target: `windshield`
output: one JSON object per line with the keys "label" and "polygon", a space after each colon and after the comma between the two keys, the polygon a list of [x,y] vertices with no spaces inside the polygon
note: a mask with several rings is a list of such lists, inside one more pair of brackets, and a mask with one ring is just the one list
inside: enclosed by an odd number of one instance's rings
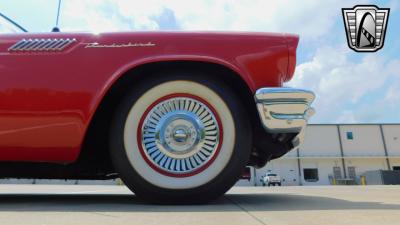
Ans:
{"label": "windshield", "polygon": [[11,20],[2,14],[0,12],[0,34],[15,33],[19,33],[26,32],[26,30],[25,30],[17,24],[15,23]]}

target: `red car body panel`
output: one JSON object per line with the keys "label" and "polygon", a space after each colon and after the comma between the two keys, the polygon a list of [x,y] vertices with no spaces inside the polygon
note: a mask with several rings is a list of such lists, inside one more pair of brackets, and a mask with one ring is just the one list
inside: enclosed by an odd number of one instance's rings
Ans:
{"label": "red car body panel", "polygon": [[[245,81],[252,92],[262,87],[279,87],[293,75],[298,37],[293,35],[261,33],[208,33],[192,32],[188,33],[166,32],[137,32],[133,33],[118,33],[96,34],[82,33],[43,33],[33,34],[29,33],[0,35],[0,161],[35,161],[69,163],[75,161],[79,155],[84,138],[92,117],[101,101],[115,81],[127,72],[137,66],[152,62],[181,60],[209,62],[222,65],[234,71]],[[8,48],[23,39],[44,38],[73,38],[77,40],[61,52],[10,52]],[[155,46],[141,47],[115,47],[126,43],[151,43]],[[101,45],[114,45],[114,47],[86,48],[89,43],[97,43]]]}

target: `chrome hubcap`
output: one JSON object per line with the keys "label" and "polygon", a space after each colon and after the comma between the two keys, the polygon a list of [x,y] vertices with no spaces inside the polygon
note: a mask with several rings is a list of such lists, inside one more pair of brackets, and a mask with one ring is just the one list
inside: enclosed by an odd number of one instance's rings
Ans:
{"label": "chrome hubcap", "polygon": [[180,174],[189,173],[202,167],[215,155],[219,144],[220,129],[216,118],[211,109],[200,101],[196,99],[188,97],[173,97],[159,103],[150,109],[149,113],[145,117],[141,130],[141,135],[142,147],[146,156],[151,163],[167,173]]}
{"label": "chrome hubcap", "polygon": [[186,141],[188,137],[189,134],[185,131],[187,130],[181,129],[176,129],[173,134],[173,137],[175,141],[181,143]]}

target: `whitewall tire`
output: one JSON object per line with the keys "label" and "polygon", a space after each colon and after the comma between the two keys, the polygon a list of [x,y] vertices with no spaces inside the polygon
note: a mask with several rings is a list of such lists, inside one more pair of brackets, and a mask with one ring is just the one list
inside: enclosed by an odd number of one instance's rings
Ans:
{"label": "whitewall tire", "polygon": [[140,197],[151,201],[175,203],[207,201],[214,198],[228,190],[238,178],[248,159],[251,146],[251,131],[248,119],[238,99],[230,88],[220,81],[211,79],[203,79],[208,76],[204,74],[191,75],[187,72],[176,72],[162,75],[162,78],[144,81],[130,92],[123,100],[116,111],[110,136],[111,150],[114,165],[125,183]]}

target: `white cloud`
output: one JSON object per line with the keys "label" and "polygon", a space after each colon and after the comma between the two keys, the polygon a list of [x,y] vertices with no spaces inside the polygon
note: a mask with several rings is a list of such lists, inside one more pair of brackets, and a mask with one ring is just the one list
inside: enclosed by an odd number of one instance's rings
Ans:
{"label": "white cloud", "polygon": [[[113,1],[107,0],[70,0],[65,2],[63,21],[69,30],[77,29],[82,30],[82,28],[97,32],[102,31],[129,30],[153,30],[161,28],[155,17],[161,15],[167,9],[172,11],[180,28],[184,30],[242,30],[299,33],[303,38],[318,38],[331,32],[332,28],[337,22],[337,18],[341,19],[340,5],[351,6],[353,1],[343,0],[328,0],[324,1],[316,0],[303,1],[299,4],[293,4],[292,0],[271,1],[259,0],[211,0],[195,1],[173,0],[168,1],[158,0],[139,1],[125,0],[117,0]],[[86,24],[83,28],[81,23],[76,23],[77,20]],[[104,14],[104,9],[109,12]]]}
{"label": "white cloud", "polygon": [[394,76],[386,92],[384,100],[387,105],[393,106],[397,105],[398,107],[400,104],[400,71],[398,71]]}
{"label": "white cloud", "polygon": [[128,24],[124,22],[121,18],[117,17],[118,13],[107,12],[103,10],[106,1],[100,0],[81,1],[79,0],[68,0],[70,1],[65,1],[63,11],[61,17],[61,29],[65,31],[91,31],[95,32],[106,31],[111,31],[126,30]]}
{"label": "white cloud", "polygon": [[[376,92],[385,92],[384,88],[388,80],[394,78],[400,72],[400,60],[396,59],[386,60],[382,55],[372,54],[365,55],[360,62],[355,62],[350,59],[351,52],[346,45],[339,47],[330,46],[319,48],[311,61],[303,63],[297,66],[294,79],[286,85],[309,89],[316,93],[317,97],[314,104],[317,110],[315,121],[339,121],[344,122],[346,117],[348,122],[355,121],[362,121],[371,115],[365,113],[366,108],[356,106],[366,100],[364,98]],[[399,97],[394,85],[387,93],[386,98],[398,102],[396,97]],[[382,109],[381,105],[373,105],[379,103],[380,99],[376,101],[368,100],[370,108],[376,107]],[[374,111],[372,108],[368,110]]]}
{"label": "white cloud", "polygon": [[337,119],[330,122],[339,123],[356,123],[361,122],[357,120],[355,114],[354,116],[354,112],[350,110],[345,110],[340,113],[342,114],[339,114]]}

